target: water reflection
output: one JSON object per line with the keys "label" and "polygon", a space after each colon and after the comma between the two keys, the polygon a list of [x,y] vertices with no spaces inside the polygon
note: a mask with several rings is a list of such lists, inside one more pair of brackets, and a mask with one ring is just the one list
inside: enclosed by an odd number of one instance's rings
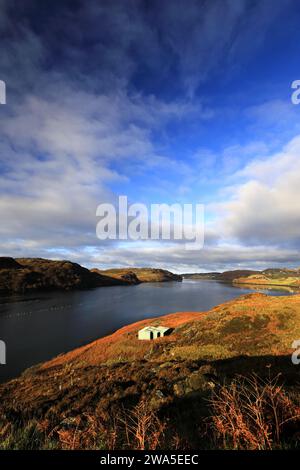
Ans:
{"label": "water reflection", "polygon": [[[295,288],[288,286],[271,286],[253,285],[247,284],[247,288],[249,291],[253,291],[263,293],[268,293],[266,294],[273,293],[277,293],[279,296],[281,292],[283,294],[281,295],[294,294],[299,294],[300,292],[299,288]],[[234,287],[238,289],[245,289],[245,283],[243,286],[240,284],[233,284],[233,288]]]}

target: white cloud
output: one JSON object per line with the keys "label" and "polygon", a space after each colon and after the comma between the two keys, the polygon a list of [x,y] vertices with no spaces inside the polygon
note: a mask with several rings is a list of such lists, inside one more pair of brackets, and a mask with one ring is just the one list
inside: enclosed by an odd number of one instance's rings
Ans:
{"label": "white cloud", "polygon": [[[300,254],[298,250],[288,249],[283,250],[279,248],[266,246],[246,247],[231,244],[220,246],[215,246],[207,247],[198,252],[185,250],[181,245],[163,246],[159,243],[145,243],[137,243],[133,246],[112,247],[108,250],[96,247],[88,252],[78,252],[75,254],[77,262],[85,264],[91,267],[133,267],[135,266],[165,268],[178,273],[188,272],[219,271],[234,269],[264,269],[271,266],[275,267],[284,265],[295,266],[300,266]],[[73,258],[74,252],[70,252]]]}
{"label": "white cloud", "polygon": [[51,82],[43,97],[27,95],[19,105],[10,106],[9,113],[1,118],[0,164],[3,170],[0,176],[0,217],[5,223],[1,224],[0,231],[4,248],[10,240],[17,239],[27,242],[39,243],[41,250],[45,248],[92,245],[97,243],[95,232],[96,220],[95,213],[98,203],[114,201],[117,196],[108,188],[111,183],[126,181],[131,177],[130,165],[132,165],[132,174],[138,170],[142,172],[157,167],[174,167],[174,171],[182,171],[169,157],[157,155],[152,141],[151,130],[183,115],[195,112],[196,107],[183,102],[167,104],[153,97],[129,96],[125,91],[112,94],[99,94],[83,91],[63,82]]}
{"label": "white cloud", "polygon": [[235,176],[244,178],[245,182],[234,188],[232,199],[221,206],[228,214],[222,224],[223,233],[228,237],[239,239],[242,244],[256,243],[300,246],[300,167],[299,163],[300,155],[300,136],[297,136],[283,148],[281,152],[267,158],[254,160]]}
{"label": "white cloud", "polygon": [[[81,2],[78,10],[61,7],[60,14],[49,14],[41,32],[36,24],[35,32],[29,27],[30,21],[14,17],[13,2],[0,0],[0,27],[7,36],[1,44],[0,67],[9,88],[8,105],[1,115],[0,166],[0,237],[2,254],[58,257],[65,256],[83,263],[106,265],[131,264],[166,266],[178,271],[219,269],[223,266],[286,263],[298,260],[294,246],[299,246],[300,182],[299,161],[300,139],[296,138],[278,154],[269,156],[272,145],[257,141],[245,146],[236,145],[225,148],[219,155],[199,147],[189,162],[172,158],[163,148],[158,148],[153,134],[164,131],[170,122],[194,118],[194,123],[212,118],[215,111],[190,98],[204,79],[228,71],[249,58],[261,43],[272,20],[287,2],[275,6],[266,0],[250,10],[247,2],[219,1],[200,5],[195,0],[182,7],[182,2],[157,3],[152,13],[139,8],[139,2],[125,6],[122,1],[107,5],[102,2]],[[109,187],[113,183],[131,181],[132,175],[147,173],[151,174],[150,195],[165,191],[166,197],[179,197],[182,201],[191,188],[196,191],[205,180],[222,182],[224,203],[218,206],[219,193],[209,194],[211,211],[218,209],[219,224],[210,221],[206,248],[197,256],[184,250],[180,244],[168,246],[162,244],[140,248],[119,246],[115,243],[98,243],[95,234],[96,219],[95,212],[98,203],[112,201],[117,197]],[[282,126],[296,118],[296,109],[276,100],[247,110],[247,115],[258,123],[269,121],[272,126],[280,118]],[[182,100],[164,101],[153,94],[155,87],[173,92],[183,87]],[[146,82],[144,94],[136,92],[134,84],[142,79]],[[61,46],[62,30],[65,43]]]}

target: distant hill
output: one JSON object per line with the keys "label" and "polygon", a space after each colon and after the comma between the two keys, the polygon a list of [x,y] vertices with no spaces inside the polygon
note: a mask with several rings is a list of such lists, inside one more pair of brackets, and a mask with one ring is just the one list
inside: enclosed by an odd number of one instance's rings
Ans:
{"label": "distant hill", "polygon": [[68,261],[56,261],[38,258],[20,258],[16,259],[4,257],[0,258],[0,293],[4,294],[21,293],[44,290],[62,290],[83,289],[102,286],[125,284],[125,282],[92,272],[76,263]]}
{"label": "distant hill", "polygon": [[280,268],[269,268],[263,271],[245,270],[236,270],[221,272],[200,273],[182,274],[183,278],[187,279],[210,280],[214,280],[224,282],[229,282],[235,285],[246,285],[273,287],[287,287],[300,288],[300,269]]}
{"label": "distant hill", "polygon": [[121,269],[102,271],[98,269],[94,269],[90,270],[70,261],[55,261],[47,259],[37,258],[20,258],[0,257],[0,294],[20,294],[28,292],[47,290],[66,290],[83,289],[106,286],[121,285],[133,285],[142,282],[163,282],[175,280],[179,282],[182,278],[168,271],[157,269],[147,268]]}
{"label": "distant hill", "polygon": [[[300,447],[299,431],[299,368],[291,362],[292,342],[300,336],[300,296],[273,297],[260,294],[250,294],[218,306],[207,312],[178,313],[141,321],[123,328],[110,335],[26,371],[21,377],[0,386],[1,411],[0,416],[1,439],[0,448],[29,449],[135,449],[142,445],[149,449],[236,448],[236,436],[240,434],[239,447],[252,449]],[[169,336],[153,341],[138,341],[137,331],[148,324],[168,326],[173,329]],[[135,428],[148,422],[145,444],[136,439]],[[254,427],[256,417],[267,428],[268,441],[260,437],[261,427]],[[250,379],[250,389],[240,389],[244,380],[241,375]],[[282,422],[279,441],[275,412]],[[212,400],[220,396],[218,403],[221,408],[212,408]],[[212,420],[219,425],[218,432],[211,425]]]}
{"label": "distant hill", "polygon": [[174,274],[171,272],[163,269],[147,268],[118,268],[114,269],[103,270],[95,269],[91,271],[117,279],[125,280],[129,280],[134,283],[147,282],[155,282],[182,281],[182,276]]}
{"label": "distant hill", "polygon": [[239,277],[253,275],[251,274],[256,274],[260,273],[260,271],[248,270],[233,270],[231,271],[219,272],[199,273],[183,274],[183,277],[187,279],[201,279],[225,281],[230,282]]}
{"label": "distant hill", "polygon": [[258,274],[250,275],[246,277],[238,277],[233,280],[234,284],[265,286],[284,287],[289,287],[300,288],[300,270],[280,269],[267,269]]}
{"label": "distant hill", "polygon": [[183,278],[186,279],[213,280],[217,280],[218,278],[221,274],[220,272],[210,272],[206,273],[186,273],[182,274]]}
{"label": "distant hill", "polygon": [[18,269],[22,268],[22,265],[20,264],[14,259],[10,257],[0,257],[0,270],[5,269]]}
{"label": "distant hill", "polygon": [[262,270],[262,274],[269,277],[273,279],[280,278],[299,277],[300,277],[300,268],[293,269],[287,268],[270,268],[263,271]]}

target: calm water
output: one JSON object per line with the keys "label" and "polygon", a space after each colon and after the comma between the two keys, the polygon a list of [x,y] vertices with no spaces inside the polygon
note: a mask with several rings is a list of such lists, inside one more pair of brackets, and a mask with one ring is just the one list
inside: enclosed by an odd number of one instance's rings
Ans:
{"label": "calm water", "polygon": [[[46,293],[15,298],[0,298],[0,339],[5,341],[7,349],[7,365],[0,365],[0,381],[16,376],[26,368],[110,333],[124,325],[149,317],[154,317],[169,313],[181,311],[199,311],[204,310],[251,291],[212,281],[203,281],[185,280],[184,282],[156,283],[143,284],[135,286],[120,286],[106,287],[85,291]],[[267,291],[271,295],[286,295],[285,292]]]}

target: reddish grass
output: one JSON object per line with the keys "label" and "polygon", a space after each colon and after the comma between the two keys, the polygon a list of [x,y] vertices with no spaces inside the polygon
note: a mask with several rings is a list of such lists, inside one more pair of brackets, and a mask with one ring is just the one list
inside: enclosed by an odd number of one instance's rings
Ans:
{"label": "reddish grass", "polygon": [[[109,360],[117,360],[118,356],[118,347],[125,356],[127,361],[129,359],[134,360],[142,358],[153,347],[153,342],[149,341],[138,341],[137,336],[138,330],[149,324],[154,324],[159,323],[172,328],[177,328],[182,325],[192,322],[198,322],[199,329],[204,328],[213,330],[218,327],[218,321],[214,318],[212,321],[209,317],[212,312],[219,314],[221,320],[228,317],[228,312],[230,312],[230,319],[241,315],[240,307],[242,307],[247,315],[254,318],[259,312],[266,312],[271,314],[270,322],[264,331],[274,334],[278,333],[277,322],[276,318],[272,318],[272,311],[281,310],[286,306],[300,312],[300,295],[281,297],[272,297],[257,293],[246,295],[225,303],[212,309],[207,312],[180,312],[167,315],[161,317],[145,319],[121,328],[112,334],[69,352],[43,364],[40,369],[47,369],[59,365],[65,365],[66,363],[96,365]],[[168,337],[161,338],[155,341],[156,344],[166,343],[176,341],[176,334],[173,334]],[[276,345],[277,349],[269,352],[276,355],[290,353],[284,348],[280,349],[280,345]]]}
{"label": "reddish grass", "polygon": [[212,420],[215,439],[225,448],[256,450],[268,450],[279,448],[290,439],[291,427],[299,427],[300,421],[300,407],[294,404],[281,385],[278,385],[278,378],[265,381],[253,375],[249,377],[238,377],[228,386],[222,386],[213,396],[211,402],[213,415]]}
{"label": "reddish grass", "polygon": [[[46,369],[54,366],[61,365],[78,360],[83,360],[90,364],[95,364],[106,361],[115,356],[115,349],[118,344],[123,344],[127,343],[134,346],[138,355],[142,355],[153,346],[153,342],[149,341],[138,341],[137,336],[138,330],[149,324],[152,324],[157,322],[171,328],[175,328],[183,324],[200,319],[202,312],[180,312],[156,318],[152,318],[140,321],[126,326],[118,330],[113,334],[97,340],[63,355],[57,357],[52,360],[45,363],[41,366],[41,369]],[[156,339],[154,343],[160,343],[176,340],[176,335]]]}

